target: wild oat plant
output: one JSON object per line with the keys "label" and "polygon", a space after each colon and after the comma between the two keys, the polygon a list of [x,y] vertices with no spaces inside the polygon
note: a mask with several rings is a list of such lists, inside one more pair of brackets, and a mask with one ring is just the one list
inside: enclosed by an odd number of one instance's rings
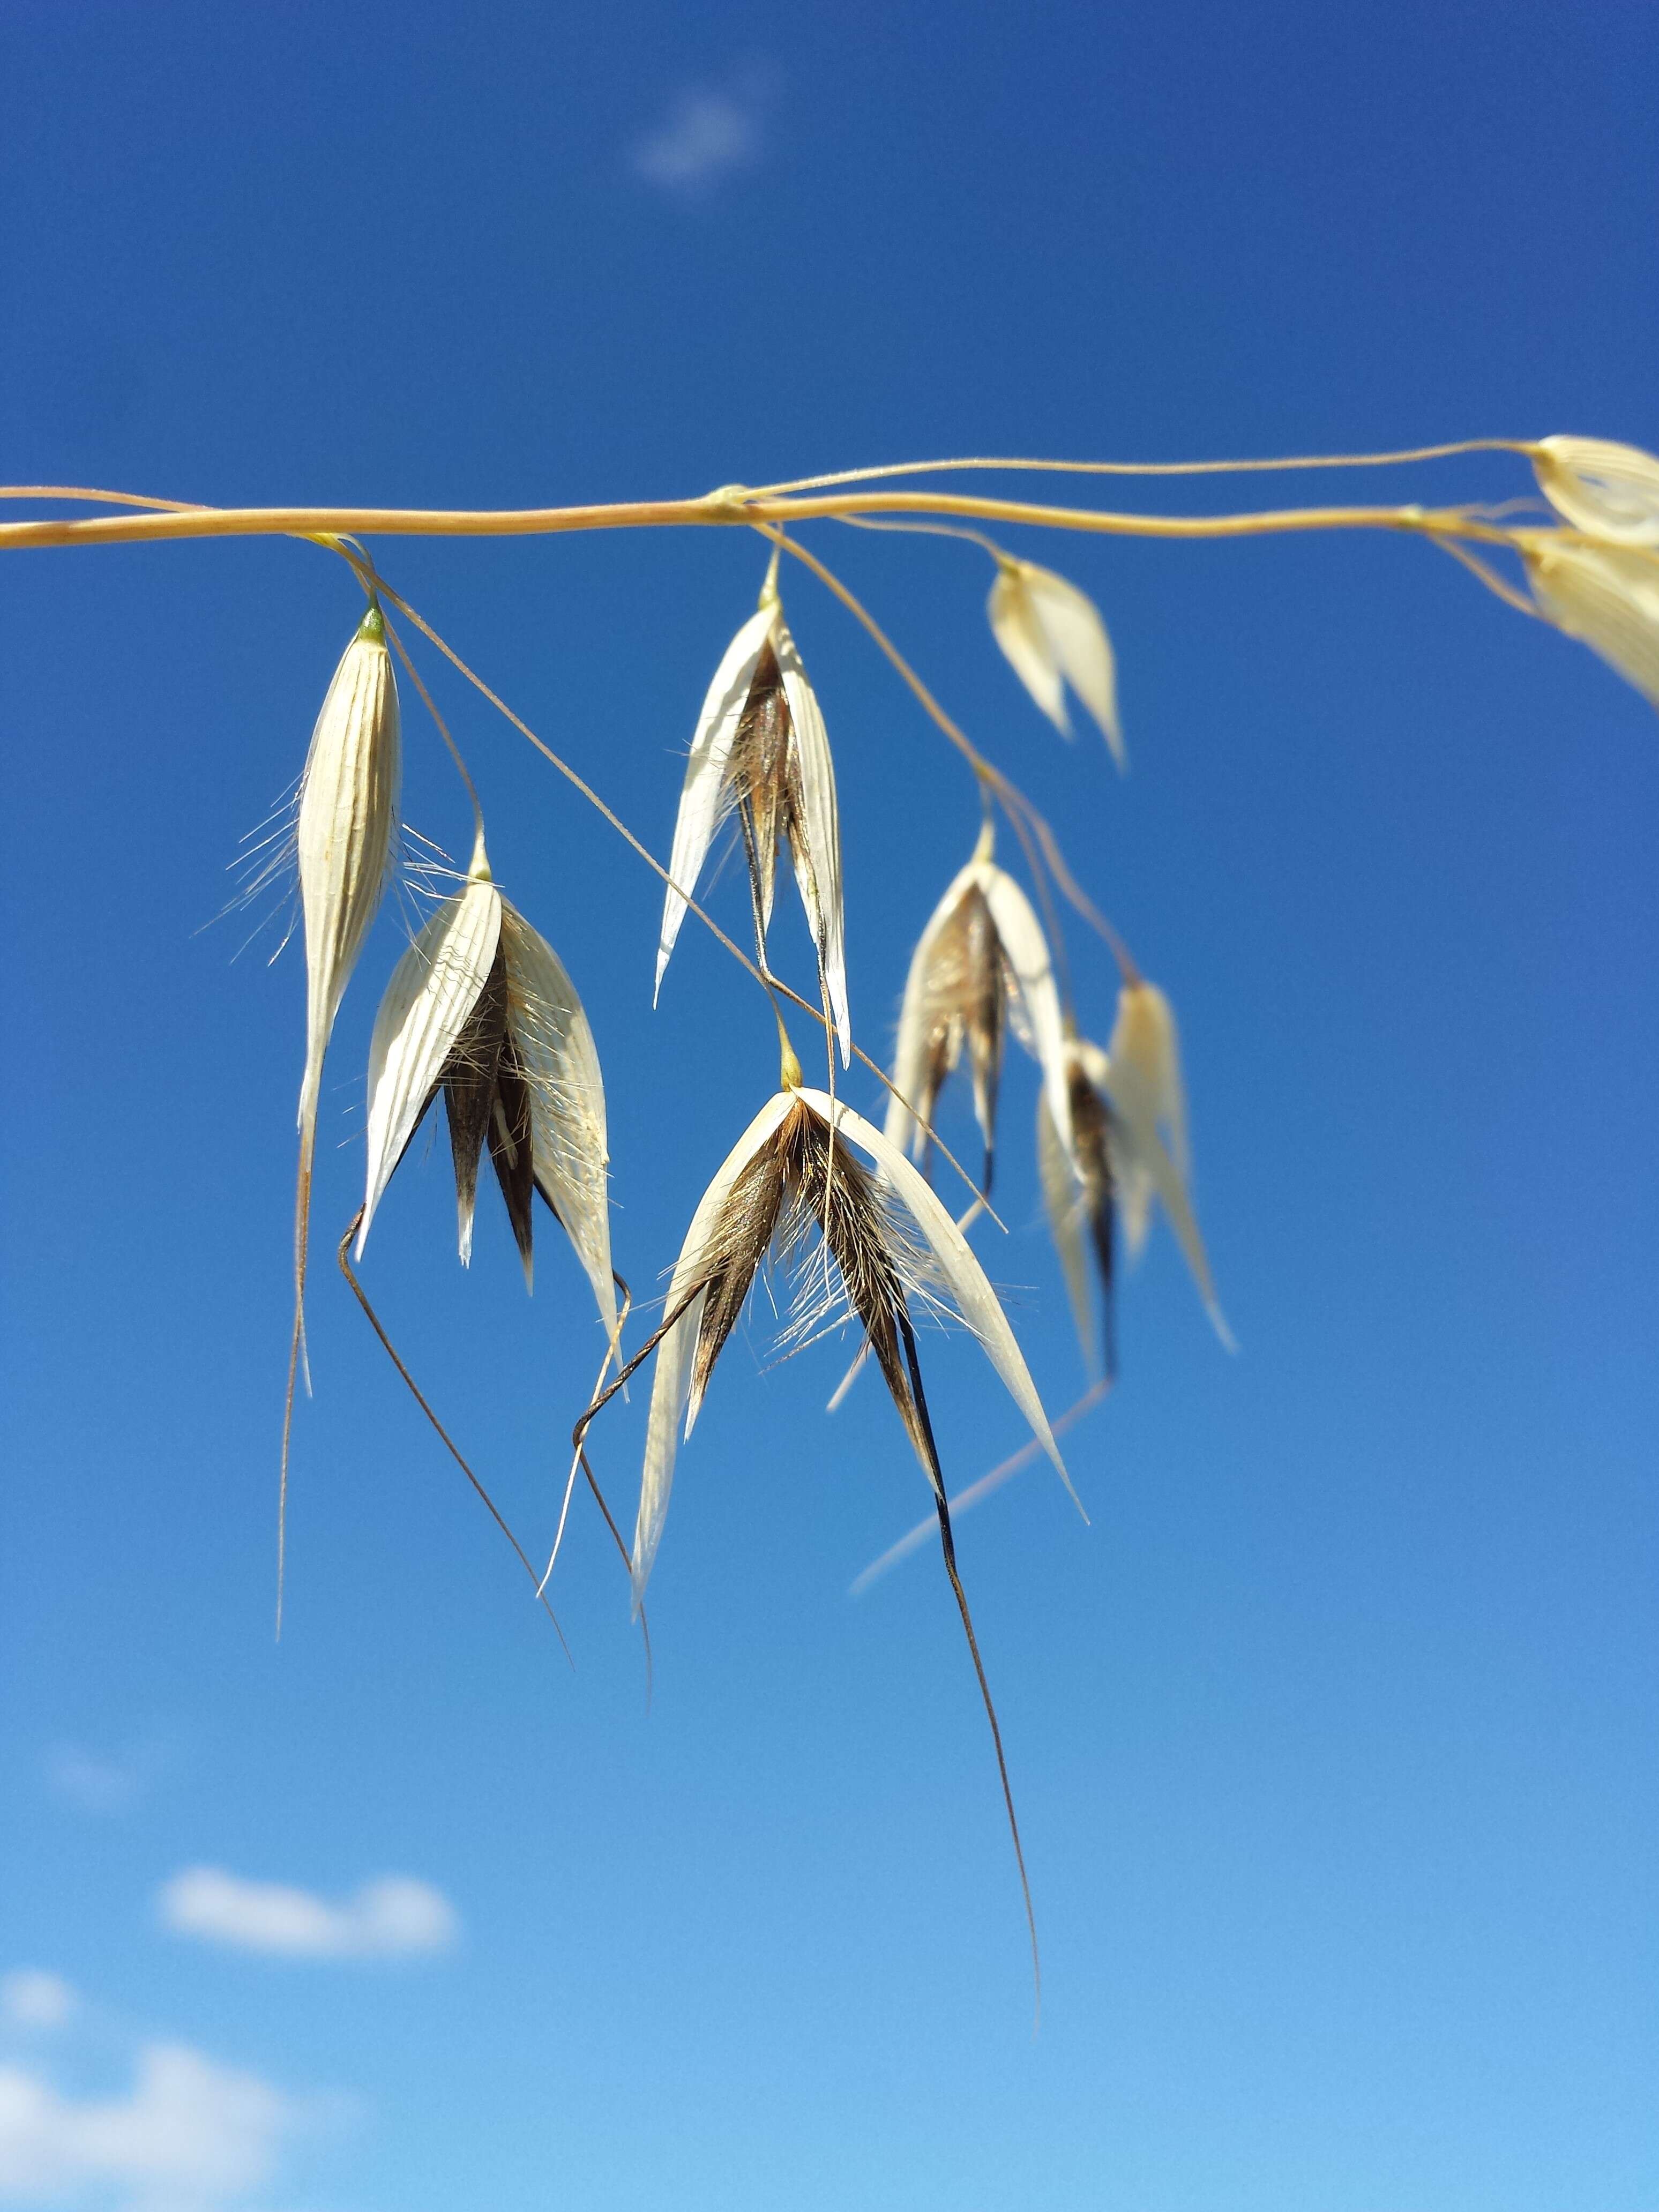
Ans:
{"label": "wild oat plant", "polygon": [[[1581,641],[1659,706],[1659,459],[1613,441],[1555,435],[1537,442],[1480,439],[1395,453],[1150,465],[982,459],[921,462],[652,503],[503,513],[204,508],[65,487],[11,488],[8,500],[73,501],[134,512],[0,523],[0,545],[16,548],[257,535],[307,537],[350,568],[367,603],[321,705],[288,822],[266,843],[257,881],[297,877],[307,976],[295,1195],[293,1328],[278,1452],[277,1618],[280,1630],[283,1521],[297,1386],[303,1376],[311,1193],[323,1070],[336,1018],[400,856],[400,713],[394,654],[460,773],[475,819],[471,865],[410,940],[385,987],[370,1043],[364,1200],[338,1247],[339,1265],[400,1374],[512,1542],[544,1604],[578,1475],[585,1476],[626,1566],[636,1616],[665,1532],[673,1473],[725,1346],[764,1267],[792,1282],[791,1349],[850,1322],[862,1346],[830,1409],[873,1360],[933,1494],[933,1514],[866,1571],[858,1588],[935,1529],[988,1719],[1036,1966],[1036,1929],[1001,1736],[955,1555],[952,1517],[1042,1452],[1072,1490],[1054,1437],[1101,1401],[1115,1375],[1120,1255],[1135,1255],[1161,1208],[1222,1342],[1230,1344],[1194,1210],[1176,1014],[1079,885],[1051,825],[948,714],[871,611],[797,533],[817,521],[965,538],[990,557],[989,632],[1041,712],[1068,738],[1073,696],[1125,769],[1112,642],[1094,603],[1061,574],[1004,549],[985,526],[1190,541],[1305,531],[1384,530],[1449,553],[1507,605]],[[665,886],[653,982],[658,994],[685,916],[692,913],[754,981],[779,1035],[780,1078],[697,1199],[654,1326],[629,1352],[630,1291],[612,1267],[605,1090],[588,1017],[560,957],[494,883],[478,793],[394,618],[458,670],[576,789]],[[671,854],[665,866],[392,586],[366,540],[690,526],[749,529],[769,543],[758,603],[720,658],[695,726]],[[441,1095],[453,1153],[461,1261],[469,1261],[479,1175],[486,1151],[530,1281],[538,1197],[562,1231],[593,1292],[605,1350],[588,1402],[573,1408],[572,1462],[545,1570],[533,1567],[386,1336],[352,1266],[416,1131]],[[861,626],[975,781],[983,827],[964,865],[939,855],[943,890],[909,961],[890,1075],[855,1042],[847,974],[839,803],[826,718],[785,618],[780,573],[785,556],[807,587],[825,589]],[[1407,465],[1497,451],[1529,464],[1538,495],[1498,507],[1309,506],[1191,517],[1107,511],[952,487],[1010,477],[1164,477]],[[968,1233],[988,1220],[1008,1036],[1036,1061],[1035,1155],[1090,1384],[1052,1424]],[[1030,1445],[952,1497],[937,1450],[917,1341],[917,1316],[951,1316],[975,1336],[1032,1431]],[[634,1535],[625,1540],[597,1482],[586,1445],[598,1416],[646,1362],[654,1362]],[[1117,1017],[1104,1048],[1078,1033],[1061,917],[1067,908],[1117,969]],[[750,886],[752,951],[726,935],[695,896],[718,831],[733,818]],[[780,860],[787,853],[816,953],[815,991],[802,995],[774,971],[768,951]],[[983,1151],[975,1174],[949,1153],[933,1127],[940,1092],[965,1059]],[[836,1096],[854,1056],[882,1082],[887,1105],[879,1127]],[[808,1084],[788,1032],[790,1014],[820,1032],[824,1082]],[[933,1188],[936,1175],[963,1191],[956,1217]]]}

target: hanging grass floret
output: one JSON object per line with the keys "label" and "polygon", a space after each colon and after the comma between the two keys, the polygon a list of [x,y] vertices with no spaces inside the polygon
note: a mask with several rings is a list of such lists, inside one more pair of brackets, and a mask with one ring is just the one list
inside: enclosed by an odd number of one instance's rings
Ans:
{"label": "hanging grass floret", "polygon": [[[790,1334],[799,1341],[817,1334],[837,1310],[845,1310],[862,1329],[933,1496],[944,1557],[990,1723],[1029,1920],[1032,1909],[1000,1732],[957,1562],[948,1503],[921,1371],[910,1301],[957,1314],[975,1335],[1082,1513],[1035,1386],[996,1296],[965,1239],[928,1182],[881,1131],[828,1093],[804,1085],[796,1056],[785,1046],[780,1085],[727,1155],[698,1203],[671,1279],[662,1325],[578,1423],[574,1440],[580,1453],[593,1416],[653,1350],[656,1355],[633,1556],[635,1607],[641,1604],[664,1530],[680,1434],[690,1436],[720,1355],[768,1256],[798,1273],[802,1287]],[[822,1239],[822,1267],[805,1264],[815,1231]]]}
{"label": "hanging grass floret", "polygon": [[[1050,1230],[1061,1265],[1068,1298],[1085,1365],[1110,1382],[1115,1379],[1117,1366],[1115,1317],[1116,1259],[1115,1213],[1118,1184],[1114,1170],[1109,1108],[1085,1071],[1083,1054],[1098,1050],[1067,1040],[1066,1061],[1071,1143],[1066,1145],[1059,1135],[1046,1091],[1039,1094],[1036,1110],[1036,1143],[1039,1177]],[[1098,1348],[1096,1340],[1085,1233],[1093,1247],[1100,1304]],[[1105,1055],[1097,1055],[1103,1072]]]}
{"label": "hanging grass floret", "polygon": [[[931,1483],[937,1474],[916,1360],[908,1299],[915,1293],[932,1305],[951,1304],[975,1336],[1071,1491],[1041,1402],[1002,1309],[970,1247],[930,1185],[884,1133],[829,1094],[804,1085],[793,1055],[785,1062],[783,1085],[754,1118],[698,1202],[669,1286],[664,1323],[649,1347],[657,1351],[634,1553],[635,1595],[643,1593],[663,1531],[681,1428],[689,1437],[715,1363],[768,1253],[798,1262],[814,1224],[820,1229],[850,1315],[862,1327]],[[878,1171],[873,1176],[848,1146],[862,1151]],[[823,1318],[823,1296],[808,1317]]]}
{"label": "hanging grass floret", "polygon": [[1176,1028],[1168,1000],[1159,988],[1139,979],[1122,986],[1109,1049],[1069,1037],[1065,1052],[1072,1142],[1064,1146],[1056,1133],[1046,1091],[1038,1103],[1037,1162],[1045,1204],[1085,1361],[1095,1361],[1084,1231],[1092,1243],[1099,1282],[1104,1372],[1109,1379],[1117,1368],[1114,1310],[1117,1225],[1132,1261],[1146,1244],[1154,1200],[1163,1206],[1218,1338],[1231,1350],[1234,1341],[1216,1298],[1212,1277],[1190,1194],[1190,1154]]}
{"label": "hanging grass floret", "polygon": [[1659,547],[1659,459],[1640,448],[1611,441],[1554,434],[1541,441],[1533,453],[1534,472],[1543,494],[1570,524],[1592,536],[1630,546]]}
{"label": "hanging grass floret", "polygon": [[1091,599],[1066,579],[1040,565],[999,552],[997,576],[988,598],[988,612],[994,639],[1039,708],[1068,738],[1072,734],[1065,695],[1068,684],[1102,731],[1120,771],[1127,771],[1127,755],[1118,718],[1115,656],[1103,621]]}
{"label": "hanging grass floret", "polygon": [[1534,602],[1546,618],[1567,635],[1586,644],[1656,706],[1659,708],[1659,550],[1649,550],[1638,544],[1603,544],[1553,530],[1516,533]]}
{"label": "hanging grass floret", "polygon": [[903,995],[885,1133],[890,1143],[927,1163],[936,1103],[945,1082],[967,1050],[984,1154],[981,1194],[988,1197],[993,1179],[996,1115],[1006,1033],[1008,1025],[1040,1064],[1053,1124],[1067,1142],[1070,1125],[1060,997],[1047,940],[1024,890],[994,863],[993,827],[987,821],[969,863],[952,880],[924,929],[911,960]]}
{"label": "hanging grass floret", "polygon": [[693,738],[677,821],[658,948],[653,1003],[716,830],[734,811],[738,818],[750,880],[757,940],[763,954],[773,910],[779,847],[787,846],[817,953],[821,983],[846,1065],[852,1048],[847,987],[838,808],[833,766],[823,718],[783,616],[775,582],[769,574],[757,611],[734,636],[709,686]]}
{"label": "hanging grass floret", "polygon": [[326,1052],[340,1004],[392,872],[398,823],[400,734],[398,695],[380,606],[372,603],[337,668],[313,730],[299,792],[295,844],[307,972],[307,1048],[298,1113],[299,1140],[295,1234],[295,1313],[283,1423],[279,1510],[277,1620],[279,1631],[287,1479],[295,1390],[304,1353],[304,1312],[311,1194],[320,1087]]}
{"label": "hanging grass floret", "polygon": [[378,1012],[370,1048],[368,1174],[357,1250],[360,1255],[375,1211],[420,1122],[441,1091],[444,1097],[456,1181],[459,1257],[470,1264],[478,1168],[486,1145],[520,1253],[527,1286],[532,1279],[532,1194],[538,1193],[565,1228],[589,1279],[608,1339],[615,1345],[618,1318],[610,1248],[605,1098],[597,1052],[580,1000],[556,956],[495,885],[480,830],[466,883],[437,908],[398,964]]}

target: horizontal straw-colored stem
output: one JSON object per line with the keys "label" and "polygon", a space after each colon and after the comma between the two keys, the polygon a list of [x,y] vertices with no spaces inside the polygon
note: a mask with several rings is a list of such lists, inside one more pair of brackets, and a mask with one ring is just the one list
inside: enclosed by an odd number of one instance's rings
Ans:
{"label": "horizontal straw-colored stem", "polygon": [[644,527],[753,526],[884,514],[945,516],[1109,535],[1182,540],[1225,539],[1290,532],[1370,529],[1504,544],[1509,533],[1462,508],[1425,509],[1419,506],[1333,506],[1187,517],[1103,511],[940,490],[866,489],[781,498],[750,497],[738,486],[698,498],[544,508],[490,510],[433,510],[368,507],[216,507],[0,523],[0,550],[261,536],[365,536],[508,537]]}

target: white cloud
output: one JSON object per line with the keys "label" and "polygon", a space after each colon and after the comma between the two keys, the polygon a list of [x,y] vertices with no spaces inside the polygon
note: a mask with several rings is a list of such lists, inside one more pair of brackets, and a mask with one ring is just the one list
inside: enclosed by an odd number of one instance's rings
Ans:
{"label": "white cloud", "polygon": [[641,179],[679,197],[696,198],[726,176],[757,165],[765,148],[764,111],[775,86],[771,71],[751,68],[725,88],[688,88],[675,97],[662,124],[634,141],[629,150],[633,168]]}
{"label": "white cloud", "polygon": [[131,2090],[106,2099],[67,2097],[44,2076],[18,2066],[0,2066],[0,2201],[32,2205],[112,2191],[131,2212],[215,2212],[268,2180],[282,2145],[312,2117],[302,2104],[256,2075],[223,2067],[185,2045],[153,2041],[139,2047]]}
{"label": "white cloud", "polygon": [[73,1744],[59,1743],[47,1755],[46,1777],[51,1790],[84,1812],[107,1815],[125,1811],[137,1801],[147,1778],[144,1761],[137,1758],[111,1758],[92,1753]]}
{"label": "white cloud", "polygon": [[241,1949],[307,1959],[385,1958],[437,1951],[449,1947],[459,1932],[458,1917],[441,1892],[414,1878],[392,1876],[363,1884],[352,1897],[336,1902],[291,1886],[248,1881],[215,1868],[185,1869],[166,1884],[159,1895],[161,1921],[169,1929]]}
{"label": "white cloud", "polygon": [[17,1969],[0,1978],[0,2018],[11,2027],[25,2030],[52,2031],[65,2025],[78,2008],[78,1998],[73,1988],[58,1974],[38,1969]]}

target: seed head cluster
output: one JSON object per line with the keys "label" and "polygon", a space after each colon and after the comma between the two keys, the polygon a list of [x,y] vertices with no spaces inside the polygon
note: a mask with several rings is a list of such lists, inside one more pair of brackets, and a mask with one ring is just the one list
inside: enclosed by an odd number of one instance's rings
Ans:
{"label": "seed head cluster", "polygon": [[[589,1281],[608,1350],[598,1387],[575,1431],[581,1465],[592,1419],[647,1357],[655,1356],[637,1516],[627,1557],[637,1607],[662,1539],[676,1459],[762,1270],[774,1268],[793,1282],[792,1350],[845,1321],[878,1369],[936,1501],[944,1555],[990,1720],[1012,1826],[1014,1815],[997,1725],[956,1562],[947,1492],[918,1357],[913,1306],[957,1316],[973,1334],[1070,1490],[1051,1428],[1005,1314],[964,1231],[989,1206],[1010,1033],[1036,1062],[1036,1161],[1046,1213],[1097,1395],[1117,1374],[1120,1279],[1163,1212],[1218,1334],[1230,1344],[1196,1217],[1178,1030],[1169,999],[1139,975],[1114,938],[1121,981],[1105,1048],[1081,1034],[1059,943],[994,852],[992,795],[1018,831],[1052,925],[1057,890],[1087,911],[1042,820],[967,744],[986,810],[980,841],[933,908],[908,964],[884,1126],[865,1120],[830,1091],[809,1087],[786,1043],[780,1082],[703,1191],[672,1273],[659,1327],[626,1362],[611,1243],[605,1098],[596,1046],[580,999],[555,951],[495,885],[478,808],[471,863],[411,939],[382,996],[369,1051],[367,1178],[356,1229],[358,1251],[415,1133],[441,1096],[451,1146],[461,1261],[470,1264],[480,1173],[487,1153],[529,1285],[537,1196],[561,1226]],[[787,855],[812,944],[823,1027],[848,1068],[854,1049],[848,1001],[838,792],[824,717],[782,612],[775,558],[758,604],[720,657],[694,728],[677,815],[657,948],[657,992],[722,825],[732,825],[744,857],[758,975],[783,1025],[769,948],[781,858]],[[392,875],[399,835],[400,721],[387,625],[376,599],[342,655],[318,717],[299,787],[292,842],[304,928],[307,1007],[295,1214],[295,1323],[282,1455],[284,1498],[295,1379],[301,1370],[310,1194],[324,1066],[341,1004]],[[1490,529],[1468,509],[1445,541],[1493,590],[1585,643],[1659,706],[1659,459],[1609,441],[1559,436],[1524,447],[1557,526]],[[1064,576],[981,540],[996,562],[987,611],[993,638],[1034,703],[1067,737],[1070,699],[1080,702],[1125,768],[1113,647],[1095,604]],[[949,1079],[965,1062],[983,1154],[975,1202],[955,1221],[932,1186]],[[1518,567],[1528,599],[1470,549],[1496,541]]]}

